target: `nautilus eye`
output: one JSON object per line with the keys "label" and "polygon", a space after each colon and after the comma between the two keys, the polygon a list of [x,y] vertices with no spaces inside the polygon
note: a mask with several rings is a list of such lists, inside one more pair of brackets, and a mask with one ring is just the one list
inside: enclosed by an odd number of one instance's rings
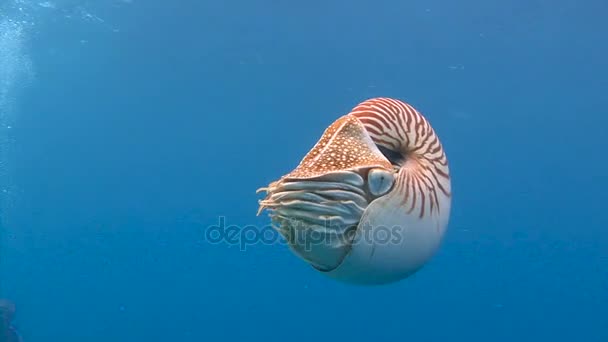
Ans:
{"label": "nautilus eye", "polygon": [[359,104],[346,115],[339,118],[327,128],[319,140],[294,170],[261,190],[266,192],[265,198],[260,201],[259,213],[267,209],[273,225],[287,241],[292,251],[319,271],[333,278],[346,282],[362,284],[380,284],[398,281],[411,275],[424,266],[438,249],[448,224],[451,204],[451,186],[447,159],[439,139],[427,120],[409,104],[390,98],[373,98]]}

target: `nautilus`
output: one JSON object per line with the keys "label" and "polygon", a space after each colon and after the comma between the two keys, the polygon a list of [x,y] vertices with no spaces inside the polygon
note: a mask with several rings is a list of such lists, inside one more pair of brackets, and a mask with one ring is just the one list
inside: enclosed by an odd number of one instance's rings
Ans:
{"label": "nautilus", "polygon": [[331,124],[294,170],[257,191],[266,194],[260,201],[258,215],[267,210],[273,227],[283,236],[291,251],[318,271],[339,281],[364,285],[376,285],[396,282],[411,276],[427,264],[439,248],[447,229],[451,206],[451,181],[447,158],[439,138],[427,119],[411,105],[397,99],[381,97],[366,100],[358,104],[347,114],[340,117]]}

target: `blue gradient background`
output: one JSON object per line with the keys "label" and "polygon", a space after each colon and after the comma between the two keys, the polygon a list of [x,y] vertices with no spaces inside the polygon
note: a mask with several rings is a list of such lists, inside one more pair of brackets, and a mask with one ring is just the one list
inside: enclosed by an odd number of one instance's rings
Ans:
{"label": "blue gradient background", "polygon": [[[19,96],[11,139],[11,195],[3,212],[0,260],[0,293],[18,303],[18,324],[25,341],[468,341],[608,341],[608,240],[605,196],[608,186],[606,154],[608,90],[607,2],[598,0],[572,1],[335,1],[315,2],[154,0],[119,4],[101,1],[82,4],[104,22],[65,20],[54,11],[38,12],[36,29],[28,29],[26,45],[36,76]],[[255,244],[246,248],[206,242],[205,230],[224,216],[228,225],[267,225],[267,216],[256,217],[258,189],[293,168],[333,120],[365,98],[390,95],[407,101],[426,114],[446,147],[453,178],[454,202],[449,230],[441,250],[423,270],[406,281],[379,288],[354,287],[334,282],[316,273],[281,245]]]}

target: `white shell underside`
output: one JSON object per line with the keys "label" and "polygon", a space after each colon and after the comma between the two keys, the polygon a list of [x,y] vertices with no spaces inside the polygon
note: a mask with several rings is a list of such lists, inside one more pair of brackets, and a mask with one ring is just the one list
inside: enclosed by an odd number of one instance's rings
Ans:
{"label": "white shell underside", "polygon": [[333,270],[322,273],[341,281],[365,285],[374,285],[390,283],[403,279],[415,273],[427,263],[434,254],[440,245],[446,229],[450,212],[450,198],[441,195],[438,200],[440,210],[434,214],[421,217],[415,213],[419,212],[420,204],[410,213],[397,203],[400,199],[393,196],[379,197],[369,205],[363,215],[350,251],[341,264]]}

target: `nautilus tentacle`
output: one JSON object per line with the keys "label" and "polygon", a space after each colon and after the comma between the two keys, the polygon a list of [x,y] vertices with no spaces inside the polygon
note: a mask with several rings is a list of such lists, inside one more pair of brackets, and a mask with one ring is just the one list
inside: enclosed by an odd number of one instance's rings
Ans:
{"label": "nautilus tentacle", "polygon": [[375,98],[360,103],[348,114],[340,118],[327,128],[318,142],[293,171],[263,189],[267,195],[260,203],[259,212],[268,209],[274,226],[287,240],[293,251],[317,269],[331,277],[348,282],[367,284],[387,283],[407,277],[422,267],[431,257],[439,246],[448,223],[451,203],[451,187],[447,159],[439,139],[427,120],[411,106],[401,101],[388,98]]}

